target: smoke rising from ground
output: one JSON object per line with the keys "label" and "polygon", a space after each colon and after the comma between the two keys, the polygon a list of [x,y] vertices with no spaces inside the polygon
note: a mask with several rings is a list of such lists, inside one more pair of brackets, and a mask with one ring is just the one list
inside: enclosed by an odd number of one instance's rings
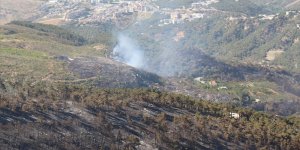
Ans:
{"label": "smoke rising from ground", "polygon": [[117,44],[114,48],[112,54],[112,58],[120,62],[122,62],[133,67],[147,71],[165,77],[169,77],[180,76],[189,73],[190,69],[194,65],[187,65],[191,60],[188,58],[195,57],[190,54],[187,51],[180,48],[182,43],[178,41],[174,41],[174,37],[177,32],[173,33],[165,34],[163,39],[156,41],[145,40],[140,37],[144,35],[139,33],[144,32],[148,32],[143,30],[141,31],[137,31],[136,32],[134,28],[117,34]]}
{"label": "smoke rising from ground", "polygon": [[181,66],[183,65],[178,61],[182,59],[180,55],[175,50],[177,45],[171,40],[166,40],[169,42],[164,42],[162,47],[159,43],[154,49],[156,54],[153,56],[149,56],[148,52],[152,50],[146,51],[140,47],[140,43],[135,40],[127,35],[123,33],[119,33],[117,37],[118,41],[117,45],[114,48],[112,54],[112,58],[120,62],[122,62],[133,67],[147,71],[157,74],[161,76],[174,76],[175,74],[179,74],[183,71]]}
{"label": "smoke rising from ground", "polygon": [[114,49],[113,50],[113,58],[118,61],[125,63],[133,67],[138,68],[143,68],[145,65],[144,59],[144,55],[143,51],[136,42],[129,37],[121,33],[118,36],[118,42]]}

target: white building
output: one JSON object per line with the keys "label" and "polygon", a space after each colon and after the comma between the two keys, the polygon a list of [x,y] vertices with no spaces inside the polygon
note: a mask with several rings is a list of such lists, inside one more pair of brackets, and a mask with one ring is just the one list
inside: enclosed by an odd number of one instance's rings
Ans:
{"label": "white building", "polygon": [[230,117],[237,119],[241,118],[239,117],[241,116],[237,113],[230,112]]}

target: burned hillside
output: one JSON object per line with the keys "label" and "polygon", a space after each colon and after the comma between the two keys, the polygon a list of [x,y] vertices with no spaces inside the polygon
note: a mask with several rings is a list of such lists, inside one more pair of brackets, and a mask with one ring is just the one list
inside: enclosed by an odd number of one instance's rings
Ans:
{"label": "burned hillside", "polygon": [[[260,148],[275,149],[279,148],[286,149],[297,149],[299,146],[299,119],[295,118],[286,119],[265,114],[246,109],[218,104],[214,104],[206,101],[192,99],[188,97],[180,95],[164,93],[155,90],[127,89],[99,89],[97,90],[79,87],[62,86],[55,86],[42,90],[38,86],[23,92],[29,93],[29,97],[25,100],[18,96],[12,97],[1,94],[0,123],[1,129],[0,144],[2,148],[9,149],[99,149],[221,149]],[[59,91],[54,95],[51,94],[51,89]],[[238,117],[231,116],[232,113],[239,114]],[[256,143],[262,138],[267,140]]]}

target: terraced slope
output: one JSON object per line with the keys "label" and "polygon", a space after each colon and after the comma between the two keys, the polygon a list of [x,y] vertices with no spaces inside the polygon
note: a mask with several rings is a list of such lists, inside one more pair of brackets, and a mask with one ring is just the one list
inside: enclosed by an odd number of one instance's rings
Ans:
{"label": "terraced slope", "polygon": [[40,82],[54,82],[80,84],[88,84],[101,87],[105,87],[109,85],[112,87],[147,87],[152,84],[159,83],[159,77],[153,74],[148,73],[144,71],[140,71],[121,63],[115,62],[106,57],[108,51],[105,43],[89,45],[84,38],[72,32],[58,27],[39,24],[32,24],[28,22],[14,22],[11,24],[0,27],[0,55],[1,59],[0,68],[1,78],[5,80],[9,83],[11,82],[15,84],[31,83],[32,86]]}

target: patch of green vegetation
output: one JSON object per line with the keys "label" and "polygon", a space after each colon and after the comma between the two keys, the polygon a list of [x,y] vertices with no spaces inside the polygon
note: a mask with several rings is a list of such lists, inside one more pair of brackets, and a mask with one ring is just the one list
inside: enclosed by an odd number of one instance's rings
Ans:
{"label": "patch of green vegetation", "polygon": [[291,4],[297,0],[283,0],[285,1],[281,0],[249,0],[252,2],[260,6],[266,7],[275,12],[279,12],[285,10],[299,10],[300,8],[300,7],[299,3],[296,3],[292,5]]}
{"label": "patch of green vegetation", "polygon": [[[68,43],[62,42],[59,37],[51,35],[52,33],[49,34],[41,31],[23,26],[16,25],[11,24],[0,27],[3,31],[8,31],[8,30],[16,32],[16,34],[7,35],[3,35],[3,39],[0,43],[0,48],[8,48],[21,49],[25,49],[33,51],[43,52],[50,56],[58,56],[62,55],[71,57],[90,56],[103,56],[107,55],[107,49],[111,49],[108,46],[108,42],[101,42],[101,46],[95,47],[97,44],[92,45],[88,44],[80,46],[76,46]],[[61,28],[59,30],[65,30],[67,29]],[[100,36],[101,38],[101,33]]]}
{"label": "patch of green vegetation", "polygon": [[36,23],[21,21],[14,21],[9,24],[12,24],[26,27],[40,31],[44,33],[44,35],[54,35],[54,36],[59,39],[57,40],[68,44],[76,45],[74,46],[80,46],[86,44],[87,42],[84,38],[78,35],[67,30],[65,30],[59,27],[51,25],[48,25]]}
{"label": "patch of green vegetation", "polygon": [[259,81],[237,82],[223,82],[221,81],[217,82],[218,86],[210,86],[208,82],[204,83],[199,83],[201,82],[194,81],[194,85],[202,89],[206,89],[204,90],[211,93],[221,94],[220,93],[229,95],[235,98],[234,104],[235,103],[239,103],[241,106],[243,102],[243,96],[246,96],[245,95],[249,96],[250,100],[246,105],[253,103],[257,100],[264,103],[267,102],[278,102],[284,99],[292,99],[297,98],[291,94],[282,92],[280,87],[276,84],[272,82],[264,81]]}
{"label": "patch of green vegetation", "polygon": [[211,5],[214,7],[221,10],[234,12],[238,12],[253,16],[263,13],[265,13],[268,11],[264,9],[264,7],[259,6],[255,4],[248,0],[237,0],[239,1],[233,0],[222,0],[219,2]]}
{"label": "patch of green vegetation", "polygon": [[43,80],[47,80],[51,81],[53,79],[63,79],[69,76],[73,76],[67,72],[62,62],[58,62],[56,61],[45,53],[41,52],[20,49],[0,48],[0,59],[1,57],[0,70],[1,76],[8,81],[14,82],[18,81],[23,80],[22,82],[31,82],[33,83],[37,81]]}
{"label": "patch of green vegetation", "polygon": [[[25,26],[22,21],[22,25],[11,24],[0,26],[1,33],[14,33],[12,34],[0,34],[4,38],[0,42],[0,56],[1,60],[0,65],[0,75],[6,80],[12,82],[18,82],[22,84],[27,82],[34,84],[41,82],[45,82],[50,83],[54,82],[63,83],[86,84],[95,84],[95,82],[104,82],[97,78],[86,79],[82,79],[77,75],[70,71],[68,67],[71,60],[80,57],[99,57],[108,56],[110,45],[111,34],[109,29],[105,30],[100,28],[80,28],[75,31],[86,36],[84,37],[89,37],[89,29],[93,29],[95,38],[90,36],[89,43],[81,46],[77,46],[66,42],[61,42],[60,37],[56,35],[58,33],[50,33],[54,31],[75,33],[64,28],[55,27],[46,25],[34,24],[26,22]],[[102,35],[97,33],[105,33],[107,36]],[[99,30],[99,32],[95,31]]]}
{"label": "patch of green vegetation", "polygon": [[87,46],[82,46],[80,47],[64,43],[59,42],[59,38],[55,36],[51,36],[47,35],[42,31],[22,26],[10,24],[10,25],[1,26],[0,28],[3,33],[8,33],[5,31],[13,31],[15,34],[1,34],[2,38],[0,42],[0,56],[1,60],[0,65],[0,73],[2,77],[11,82],[20,82],[18,83],[28,82],[34,84],[41,81],[54,82],[62,80],[77,79],[74,75],[67,70],[65,62],[60,61],[55,59],[54,60],[55,56],[67,56],[72,57],[89,56],[94,55],[92,56],[102,55],[101,52],[97,51],[91,47]]}
{"label": "patch of green vegetation", "polygon": [[66,30],[68,30],[81,36],[85,38],[89,44],[102,43],[100,44],[109,45],[113,45],[116,43],[116,39],[114,39],[114,35],[113,34],[117,32],[117,31],[116,27],[112,24],[108,23],[104,23],[102,24],[97,24],[97,26],[88,25],[82,26],[75,26],[74,28],[74,25],[65,25],[61,27],[65,29]]}
{"label": "patch of green vegetation", "polygon": [[28,50],[24,49],[6,48],[0,48],[0,56],[9,56],[22,57],[30,59],[47,59],[49,57],[46,53],[35,51]]}

